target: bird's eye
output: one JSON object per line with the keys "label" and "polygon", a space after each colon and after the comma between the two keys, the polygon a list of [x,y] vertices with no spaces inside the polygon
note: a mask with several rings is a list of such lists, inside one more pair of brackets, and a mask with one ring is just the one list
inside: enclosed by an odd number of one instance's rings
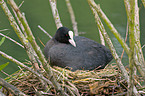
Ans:
{"label": "bird's eye", "polygon": [[68,34],[65,35],[68,36]]}

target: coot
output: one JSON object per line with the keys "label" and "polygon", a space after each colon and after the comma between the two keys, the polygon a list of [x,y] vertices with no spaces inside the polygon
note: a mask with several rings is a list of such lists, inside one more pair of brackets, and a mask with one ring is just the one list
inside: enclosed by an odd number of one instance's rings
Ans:
{"label": "coot", "polygon": [[73,71],[78,70],[88,70],[99,69],[103,69],[113,58],[113,57],[109,49],[108,49],[104,46],[94,41],[84,37],[78,36],[74,36],[73,38],[73,32],[68,29],[69,28],[64,27],[60,27],[56,32],[56,33],[53,38],[49,40],[46,44],[44,49],[44,53],[46,57],[50,63],[51,66],[56,66],[68,68]]}

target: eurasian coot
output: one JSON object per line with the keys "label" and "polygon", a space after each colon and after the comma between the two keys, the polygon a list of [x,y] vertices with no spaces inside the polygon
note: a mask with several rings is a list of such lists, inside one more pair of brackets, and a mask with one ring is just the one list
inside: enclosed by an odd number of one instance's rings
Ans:
{"label": "eurasian coot", "polygon": [[64,27],[60,27],[56,32],[56,33],[52,39],[48,41],[44,49],[44,53],[46,57],[50,63],[51,67],[52,66],[66,67],[73,71],[78,70],[90,70],[104,68],[113,58],[113,57],[109,49],[108,49],[104,46],[94,41],[84,37],[78,36],[74,36],[73,38],[73,32],[68,29],[69,28]]}

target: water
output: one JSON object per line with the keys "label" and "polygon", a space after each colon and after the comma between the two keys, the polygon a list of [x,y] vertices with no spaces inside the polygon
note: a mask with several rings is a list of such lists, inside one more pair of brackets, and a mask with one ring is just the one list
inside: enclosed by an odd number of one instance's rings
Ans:
{"label": "water", "polygon": [[[42,51],[44,47],[42,45],[39,40],[40,39],[44,44],[50,39],[36,26],[40,25],[48,32],[53,36],[55,34],[56,28],[51,11],[51,9],[48,0],[25,0],[24,3],[21,8],[20,8],[22,12],[25,12],[26,17],[29,24],[38,44],[41,47]],[[82,34],[82,36],[89,38],[98,42],[100,42],[97,27],[95,23],[94,17],[91,11],[87,2],[87,0],[71,0],[71,1],[74,11],[78,25],[78,28],[79,32],[86,32],[86,34]],[[125,38],[126,26],[126,14],[123,0],[98,0],[95,2],[99,3],[102,9],[117,29],[120,32],[121,36]],[[26,62],[26,60],[29,60],[26,53],[24,49],[15,44],[7,39],[6,39],[4,43],[0,48],[0,50],[12,56],[22,62]],[[58,7],[61,19],[63,25],[71,29],[72,31],[72,26],[68,11],[64,0],[57,0]],[[9,22],[6,17],[2,9],[0,7],[0,29],[9,29],[8,31],[0,32],[7,35],[19,42],[20,42],[18,38],[13,30],[9,24]],[[140,9],[141,37],[141,42],[143,46],[145,43],[144,33],[145,29],[145,17],[145,9],[139,3]],[[3,70],[9,74],[10,74],[14,72],[18,69],[17,65],[4,58],[0,56],[0,64],[3,64],[7,62],[11,63]],[[113,42],[119,56],[122,52],[122,48],[118,42],[109,30],[105,24],[105,27],[110,37]],[[127,55],[124,55],[123,59],[123,63],[127,65],[128,63]],[[20,4],[21,0],[14,0],[19,4]],[[5,77],[5,75],[1,74],[0,75],[0,76]],[[145,53],[145,48],[143,50]]]}

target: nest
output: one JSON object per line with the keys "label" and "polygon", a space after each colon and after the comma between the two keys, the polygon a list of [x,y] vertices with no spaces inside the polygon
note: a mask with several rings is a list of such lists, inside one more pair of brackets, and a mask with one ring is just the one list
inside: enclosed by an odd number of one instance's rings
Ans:
{"label": "nest", "polygon": [[[55,77],[65,91],[71,91],[68,89],[72,89],[72,91],[79,91],[79,94],[83,95],[81,96],[96,95],[102,95],[106,96],[111,95],[122,95],[126,94],[127,90],[127,83],[120,73],[120,72],[116,66],[109,65],[107,68],[101,70],[97,70],[89,71],[78,70],[74,72],[71,71],[63,68],[58,67],[54,67],[53,71],[55,76]],[[55,90],[55,89],[50,86],[49,86],[46,88],[41,82],[39,78],[27,71],[20,71],[12,75],[16,78],[15,80],[11,79],[9,83],[13,84],[15,86],[20,90],[26,94],[29,95],[33,96],[37,96],[37,92],[41,92],[44,96],[56,95],[57,94]],[[44,73],[43,75],[45,75]]]}

